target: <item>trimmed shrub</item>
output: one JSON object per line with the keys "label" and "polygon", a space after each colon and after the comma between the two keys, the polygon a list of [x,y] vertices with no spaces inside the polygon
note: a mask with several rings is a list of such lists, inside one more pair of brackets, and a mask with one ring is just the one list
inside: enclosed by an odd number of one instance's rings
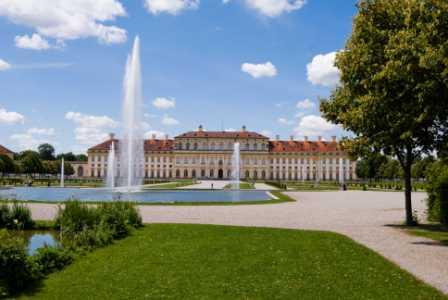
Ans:
{"label": "trimmed shrub", "polygon": [[0,230],[0,290],[2,287],[4,292],[11,294],[20,291],[26,286],[41,278],[38,265],[27,255],[25,241],[22,239],[11,235],[5,230]]}
{"label": "trimmed shrub", "polygon": [[40,271],[45,275],[61,270],[66,266],[72,263],[73,259],[74,259],[73,254],[69,251],[61,248],[51,247],[44,247],[38,249],[36,254],[32,257],[34,261],[39,267]]}
{"label": "trimmed shrub", "polygon": [[106,202],[101,204],[98,209],[98,213],[102,224],[104,223],[112,231],[114,238],[120,238],[126,236],[132,228],[136,228],[142,226],[142,220],[134,204],[129,202]]}

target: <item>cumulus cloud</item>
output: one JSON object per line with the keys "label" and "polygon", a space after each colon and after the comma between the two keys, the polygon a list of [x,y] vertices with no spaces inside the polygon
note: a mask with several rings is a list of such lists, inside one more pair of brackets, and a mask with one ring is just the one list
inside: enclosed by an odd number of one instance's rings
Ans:
{"label": "cumulus cloud", "polygon": [[32,134],[48,136],[54,136],[55,134],[55,129],[53,128],[35,128],[35,127],[27,130],[28,135],[29,134]]}
{"label": "cumulus cloud", "polygon": [[267,63],[261,64],[243,63],[241,67],[242,71],[249,74],[250,75],[254,78],[269,77],[273,77],[277,75],[277,70],[275,66],[270,62],[268,61]]}
{"label": "cumulus cloud", "polygon": [[299,109],[309,109],[314,107],[316,105],[313,102],[308,99],[303,99],[305,100],[298,101],[297,105],[295,106]]}
{"label": "cumulus cloud", "polygon": [[281,117],[277,119],[277,122],[282,125],[290,125],[294,124],[294,121],[288,119],[283,117]]}
{"label": "cumulus cloud", "polygon": [[150,139],[154,137],[154,135],[157,139],[161,139],[165,137],[165,133],[161,131],[155,130],[150,130],[145,133],[145,139]]}
{"label": "cumulus cloud", "polygon": [[11,124],[24,123],[25,117],[21,114],[17,112],[8,111],[5,109],[0,107],[0,124]]}
{"label": "cumulus cloud", "polygon": [[[0,3],[0,16],[4,16],[13,23],[26,26],[32,28],[42,37],[53,38],[60,42],[82,38],[95,37],[101,42],[106,44],[121,43],[125,41],[127,33],[124,29],[111,25],[104,25],[120,17],[125,16],[126,12],[121,3],[117,0],[84,0],[80,1],[66,0],[24,0],[20,1],[14,0],[2,0]],[[33,37],[24,40],[29,45]]]}
{"label": "cumulus cloud", "polygon": [[335,60],[337,52],[332,52],[327,54],[322,54],[316,55],[313,59],[307,66],[307,75],[308,79],[312,84],[316,85],[320,85],[328,87],[333,87],[339,83],[339,78],[340,74],[338,69],[335,65]]}
{"label": "cumulus cloud", "polygon": [[149,13],[157,15],[158,14],[165,13],[173,15],[176,15],[187,9],[197,9],[199,6],[200,0],[145,0],[145,6]]}
{"label": "cumulus cloud", "polygon": [[245,0],[246,5],[250,8],[255,10],[262,15],[273,18],[274,17],[278,17],[284,13],[288,13],[293,11],[298,10],[303,7],[306,1],[304,0]]}
{"label": "cumulus cloud", "polygon": [[162,122],[163,125],[172,126],[178,125],[180,122],[176,119],[167,115],[164,115],[161,122]]}
{"label": "cumulus cloud", "polygon": [[15,43],[16,47],[25,49],[40,50],[46,50],[51,48],[51,47],[48,41],[40,36],[39,34],[34,33],[30,38],[28,35],[18,36],[15,37]]}
{"label": "cumulus cloud", "polygon": [[10,69],[11,67],[11,65],[5,61],[1,59],[0,60],[0,71],[4,71]]}
{"label": "cumulus cloud", "polygon": [[308,115],[303,117],[300,121],[298,126],[294,130],[297,135],[310,136],[318,136],[323,135],[328,132],[337,129],[336,125],[330,123],[321,117],[316,115]]}
{"label": "cumulus cloud", "polygon": [[99,142],[103,141],[108,138],[108,134],[107,129],[112,129],[117,127],[118,123],[109,117],[107,116],[99,116],[89,115],[77,112],[67,112],[65,116],[66,119],[74,122],[77,126],[74,131],[77,142],[83,145],[92,145]]}
{"label": "cumulus cloud", "polygon": [[173,108],[175,107],[176,103],[174,98],[171,99],[162,97],[157,97],[153,102],[153,106],[159,109],[165,110],[168,109]]}

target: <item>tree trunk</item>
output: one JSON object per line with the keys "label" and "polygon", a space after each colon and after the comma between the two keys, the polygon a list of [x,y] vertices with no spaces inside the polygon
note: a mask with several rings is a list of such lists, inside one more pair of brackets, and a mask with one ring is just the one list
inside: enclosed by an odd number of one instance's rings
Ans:
{"label": "tree trunk", "polygon": [[408,160],[405,164],[404,169],[405,192],[405,201],[406,221],[406,225],[411,226],[415,225],[415,221],[413,217],[412,206],[412,199],[411,194],[412,190],[411,175],[411,165],[412,165]]}

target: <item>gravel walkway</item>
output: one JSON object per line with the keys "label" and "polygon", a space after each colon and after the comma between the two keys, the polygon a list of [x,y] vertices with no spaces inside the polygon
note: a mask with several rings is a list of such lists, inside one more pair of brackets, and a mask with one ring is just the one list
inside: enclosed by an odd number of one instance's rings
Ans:
{"label": "gravel walkway", "polygon": [[179,189],[211,189],[213,183],[213,189],[222,189],[227,185],[231,182],[230,181],[224,180],[202,180],[196,184],[191,185],[178,188]]}
{"label": "gravel walkway", "polygon": [[[206,206],[141,206],[140,208],[144,221],[148,223],[195,223],[252,226],[323,230],[341,233],[374,250],[424,281],[448,294],[448,247],[442,246],[428,239],[409,235],[388,225],[401,224],[404,219],[404,193],[388,192],[374,192],[350,191],[348,192],[289,192],[288,194],[298,200],[297,202],[271,205]],[[56,205],[46,204],[30,204],[35,219],[52,219],[57,209]],[[414,208],[423,211],[425,194],[416,192],[413,196]]]}

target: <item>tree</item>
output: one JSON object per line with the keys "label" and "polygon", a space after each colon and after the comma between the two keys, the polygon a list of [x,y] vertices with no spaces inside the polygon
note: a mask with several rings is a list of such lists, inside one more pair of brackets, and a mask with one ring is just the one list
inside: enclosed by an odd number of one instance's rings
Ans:
{"label": "tree", "polygon": [[85,162],[89,159],[88,158],[85,154],[78,154],[80,155],[76,155],[76,161],[80,161]]}
{"label": "tree", "polygon": [[404,174],[405,190],[406,224],[415,224],[412,213],[411,190],[411,167],[415,159],[420,157],[423,153],[430,153],[447,144],[448,134],[448,2],[444,0],[361,0],[358,4],[358,13],[354,20],[353,32],[346,45],[344,50],[338,53],[336,63],[341,75],[340,85],[334,89],[330,97],[321,103],[321,110],[325,118],[354,133],[353,144],[366,144],[398,159]]}
{"label": "tree", "polygon": [[21,159],[20,164],[21,162],[21,167],[24,173],[30,175],[32,178],[32,174],[41,173],[45,171],[42,163],[38,154],[34,152],[30,151]]}
{"label": "tree", "polygon": [[76,161],[77,159],[76,155],[75,155],[71,152],[67,152],[69,153],[62,153],[58,155],[57,155],[56,159],[59,160],[61,160],[63,157],[65,161]]}
{"label": "tree", "polygon": [[[370,179],[377,179],[381,176],[379,171],[382,165],[387,161],[387,157],[377,152],[367,152],[361,156],[364,158],[358,162],[356,171],[359,178]],[[360,170],[357,169],[360,168]]]}
{"label": "tree", "polygon": [[38,149],[39,155],[41,160],[55,160],[55,150],[53,146],[47,143],[45,143],[40,145],[39,144]]}
{"label": "tree", "polygon": [[15,173],[16,169],[15,163],[14,162],[9,156],[2,154],[0,154],[0,172],[3,173]]}
{"label": "tree", "polygon": [[433,157],[432,156],[428,156],[424,158],[417,161],[412,167],[411,174],[412,172],[412,177],[416,179],[422,179],[426,178],[426,173],[429,168],[434,162],[435,161]]}

